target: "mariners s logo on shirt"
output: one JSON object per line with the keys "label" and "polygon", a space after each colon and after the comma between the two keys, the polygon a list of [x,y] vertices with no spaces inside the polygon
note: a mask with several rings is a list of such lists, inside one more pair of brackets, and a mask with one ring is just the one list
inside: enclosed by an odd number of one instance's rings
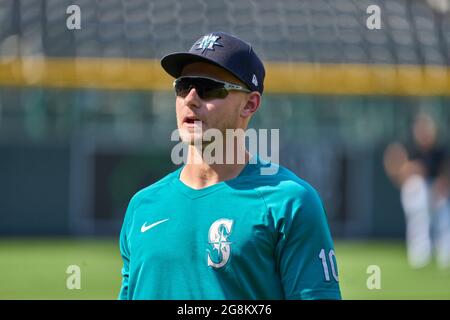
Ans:
{"label": "mariners s logo on shirt", "polygon": [[233,224],[233,220],[224,218],[222,218],[215,221],[211,226],[209,230],[209,236],[208,234],[209,243],[212,249],[208,249],[208,266],[216,268],[221,268],[227,264],[230,258],[231,250],[231,243],[228,239],[232,231]]}

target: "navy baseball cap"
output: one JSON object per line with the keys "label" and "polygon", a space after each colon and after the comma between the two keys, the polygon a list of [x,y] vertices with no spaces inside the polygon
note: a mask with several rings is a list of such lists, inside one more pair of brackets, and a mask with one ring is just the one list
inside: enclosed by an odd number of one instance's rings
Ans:
{"label": "navy baseball cap", "polygon": [[264,65],[253,49],[251,45],[244,41],[234,36],[224,32],[213,32],[199,38],[187,52],[177,52],[166,55],[161,60],[161,65],[167,73],[176,78],[180,77],[184,66],[196,62],[204,62],[216,65],[228,71],[248,86],[251,91],[257,91],[263,94],[265,72]]}

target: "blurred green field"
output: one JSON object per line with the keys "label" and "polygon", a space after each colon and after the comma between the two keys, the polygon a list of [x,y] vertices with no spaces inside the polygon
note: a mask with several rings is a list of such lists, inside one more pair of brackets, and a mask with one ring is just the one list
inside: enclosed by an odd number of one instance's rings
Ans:
{"label": "blurred green field", "polygon": [[[121,262],[116,239],[61,239],[57,238],[47,239],[14,239],[2,238],[0,242],[0,299],[117,299],[121,279],[120,275]],[[412,270],[407,266],[404,244],[400,242],[368,242],[336,241],[335,245],[339,268],[339,275],[343,299],[450,299],[450,270],[440,270],[433,264],[419,270]],[[66,283],[68,276],[65,271],[69,265],[78,265],[81,269],[81,290],[67,290]],[[368,290],[366,283],[369,276],[366,269],[370,265],[378,265],[381,269],[381,289]]]}

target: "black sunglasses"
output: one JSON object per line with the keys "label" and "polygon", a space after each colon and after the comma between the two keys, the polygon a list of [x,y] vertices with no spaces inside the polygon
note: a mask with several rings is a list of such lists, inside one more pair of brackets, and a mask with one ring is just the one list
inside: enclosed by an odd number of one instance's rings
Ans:
{"label": "black sunglasses", "polygon": [[195,88],[198,95],[201,99],[206,100],[217,99],[221,99],[225,98],[228,94],[230,90],[240,91],[250,93],[251,91],[244,87],[239,85],[211,78],[206,77],[194,76],[184,76],[178,78],[174,81],[173,85],[175,89],[176,95],[184,98],[188,95],[192,88]]}

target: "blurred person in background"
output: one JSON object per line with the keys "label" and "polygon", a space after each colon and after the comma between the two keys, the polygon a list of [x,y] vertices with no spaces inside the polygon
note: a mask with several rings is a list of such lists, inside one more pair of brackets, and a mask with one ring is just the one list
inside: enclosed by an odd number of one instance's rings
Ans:
{"label": "blurred person in background", "polygon": [[405,215],[407,252],[409,264],[416,269],[426,266],[431,260],[434,250],[438,266],[442,268],[450,268],[450,223],[449,186],[449,167],[447,150],[438,143],[437,128],[436,123],[430,115],[420,112],[416,117],[412,128],[413,140],[414,144],[409,147],[397,142],[390,144],[384,152],[384,166],[388,176],[401,190],[401,202]]}

